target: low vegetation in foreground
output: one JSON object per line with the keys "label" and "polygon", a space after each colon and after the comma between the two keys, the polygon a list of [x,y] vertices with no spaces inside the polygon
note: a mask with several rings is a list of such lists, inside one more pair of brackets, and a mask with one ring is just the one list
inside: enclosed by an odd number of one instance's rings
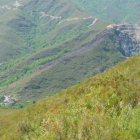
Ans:
{"label": "low vegetation in foreground", "polygon": [[56,95],[43,100],[34,105],[17,111],[13,111],[9,114],[6,113],[0,116],[0,139],[5,140],[71,140],[112,140],[140,140],[140,108],[139,104],[140,94],[140,54],[135,56],[102,73],[88,80],[83,83],[63,91]]}

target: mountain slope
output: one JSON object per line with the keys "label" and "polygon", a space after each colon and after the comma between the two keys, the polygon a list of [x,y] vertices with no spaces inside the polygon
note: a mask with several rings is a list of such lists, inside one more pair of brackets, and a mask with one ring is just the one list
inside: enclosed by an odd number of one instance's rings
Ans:
{"label": "mountain slope", "polygon": [[[72,4],[72,3],[66,0],[52,1],[53,0],[47,1],[40,1],[24,0],[14,1],[8,0],[6,1],[2,0],[1,2],[0,13],[1,13],[0,18],[0,27],[1,31],[0,36],[1,49],[0,62],[5,62],[9,60],[9,59],[13,59],[18,58],[37,51],[41,49],[41,48],[48,47],[54,44],[59,43],[65,40],[74,36],[75,36],[75,33],[73,29],[75,28],[75,29],[79,27],[77,23],[78,22],[85,23],[87,19],[90,25],[90,23],[93,19],[94,21],[94,17],[89,16],[86,14],[76,9]],[[69,31],[69,34],[66,34],[66,32],[67,31]],[[60,33],[61,30],[65,30]],[[64,35],[65,33],[65,37],[64,39]],[[84,18],[86,19],[81,19]]]}
{"label": "mountain slope", "polygon": [[139,102],[140,96],[140,87],[139,83],[140,77],[140,54],[135,56],[100,74],[88,80],[83,83],[63,91],[56,95],[39,102],[36,104],[26,108],[13,112],[9,115],[6,115],[0,118],[0,136],[3,140],[7,140],[16,139],[20,140],[36,139],[34,140],[43,139],[47,140],[62,139],[74,139],[76,138],[81,140],[86,139],[102,139],[100,140],[109,139],[107,140],[115,139],[119,140],[123,139],[132,140],[140,139],[140,128],[139,130],[140,120],[139,116],[140,114]]}
{"label": "mountain slope", "polygon": [[4,109],[0,108],[0,117],[11,114],[14,110],[8,109]]}
{"label": "mountain slope", "polygon": [[[89,33],[92,35],[94,31],[89,31],[88,35],[84,34],[78,37],[71,41],[66,42],[57,48],[48,49],[36,54],[31,57],[27,58],[23,63],[19,63],[5,73],[1,74],[1,83],[7,83],[10,79],[10,77],[13,81],[15,77],[20,77],[19,81],[18,79],[7,87],[2,89],[0,93],[6,94],[4,93],[14,96],[20,101],[17,102],[24,102],[32,100],[38,100],[45,97],[45,96],[49,96],[63,89],[65,89],[84,80],[113,66],[119,62],[124,60],[128,57],[132,56],[138,52],[140,47],[139,36],[139,26],[132,25],[128,24],[118,24],[109,26],[104,30],[93,37],[93,39],[84,44],[80,41],[85,41],[90,35]],[[38,66],[36,62],[40,62],[41,66]],[[52,57],[49,55],[55,55]],[[74,43],[77,39],[76,44]],[[21,74],[23,73],[23,77]],[[24,75],[26,71],[25,76]]]}
{"label": "mountain slope", "polygon": [[[0,100],[0,104],[4,106],[9,104],[21,107],[38,100],[56,93],[61,90],[79,83],[90,77],[107,69],[126,59],[126,58],[134,55],[140,51],[140,29],[138,25],[124,24],[113,24],[109,22],[98,19],[83,12],[77,8],[75,6],[71,1],[63,0],[55,1],[51,0],[47,1],[42,0],[42,1],[37,0],[33,1],[29,0],[25,1],[21,0],[17,2],[12,2],[7,0],[2,2],[1,12],[3,12],[2,23],[10,31],[14,32],[14,35],[9,34],[9,32],[5,32],[5,40],[12,45],[14,39],[19,41],[14,41],[20,43],[25,46],[23,48],[20,44],[16,45],[13,45],[16,49],[8,45],[11,50],[5,50],[3,46],[1,46],[4,51],[1,56],[5,59],[0,65],[0,94],[4,100]],[[12,16],[8,15],[12,14]]]}
{"label": "mountain slope", "polygon": [[[8,85],[24,78],[26,78],[43,65],[49,63],[47,62],[55,61],[61,57],[63,57],[68,52],[73,51],[77,47],[88,42],[92,40],[93,36],[94,36],[106,28],[110,23],[104,21],[98,20],[94,17],[87,14],[75,8],[72,2],[65,0],[54,1],[54,0],[45,1],[33,0],[24,0],[14,1],[8,0],[6,1],[2,0],[0,3],[1,5],[0,10],[1,16],[0,14],[1,25],[0,23],[1,32],[0,38],[1,42],[0,47],[0,89],[7,88]],[[11,93],[16,93],[17,91],[15,90]],[[69,43],[73,42],[73,45]],[[66,43],[68,43],[68,47]]]}
{"label": "mountain slope", "polygon": [[[12,59],[18,58],[19,56],[24,55],[29,51],[30,51],[30,49],[24,39],[12,26],[13,25],[12,21],[17,19],[21,14],[22,16],[21,8],[24,4],[28,2],[30,0],[24,0],[17,2],[18,1],[5,0],[7,1],[2,0],[0,3],[0,31],[1,29],[0,36],[0,63],[2,63],[2,64]],[[24,24],[20,24],[21,29],[23,25]],[[24,21],[24,23],[25,25],[27,21]]]}
{"label": "mountain slope", "polygon": [[128,0],[116,0],[118,1],[112,0],[93,0],[70,0],[73,1],[76,5],[76,6],[90,14],[102,19],[109,20],[115,22],[121,22],[138,23],[139,25],[140,21],[139,18],[140,12],[139,14],[140,5],[140,1],[138,0],[132,0],[134,1]]}
{"label": "mountain slope", "polygon": [[[94,31],[96,35],[96,31],[95,29],[88,32],[89,36],[87,34],[83,34],[80,36],[69,41],[65,42],[56,48],[56,47],[48,49],[36,54],[29,57],[22,62],[15,65],[9,69],[6,73],[2,73],[1,78],[1,84],[5,84],[13,80],[13,83],[8,85],[6,88],[1,89],[1,93],[5,94],[5,98],[7,95],[11,95],[11,100],[16,98],[16,103],[23,103],[27,104],[27,102],[31,102],[34,100],[36,101],[47,96],[49,96],[63,89],[65,89],[84,80],[113,66],[119,62],[124,60],[128,57],[132,56],[139,52],[140,45],[139,36],[139,26],[127,24],[118,24],[109,26],[101,32],[97,32],[96,36],[94,35],[91,41],[88,40],[91,34],[92,36]],[[85,45],[82,41],[86,42],[85,39],[89,41]]]}

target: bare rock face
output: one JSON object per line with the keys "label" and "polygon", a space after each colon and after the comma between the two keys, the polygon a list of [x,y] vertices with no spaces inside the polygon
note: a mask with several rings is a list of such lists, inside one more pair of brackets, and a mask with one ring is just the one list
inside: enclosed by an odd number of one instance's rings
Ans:
{"label": "bare rock face", "polygon": [[119,49],[121,53],[127,57],[130,57],[138,53],[139,51],[140,53],[140,26],[136,25],[126,24],[126,23],[124,24],[115,24],[108,26],[108,31],[110,32],[114,32],[120,39],[119,45],[120,47]]}

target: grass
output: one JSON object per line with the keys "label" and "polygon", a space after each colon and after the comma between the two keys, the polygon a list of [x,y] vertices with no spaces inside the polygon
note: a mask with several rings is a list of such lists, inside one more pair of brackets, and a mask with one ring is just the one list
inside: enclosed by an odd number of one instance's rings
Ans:
{"label": "grass", "polygon": [[10,115],[14,110],[10,109],[0,108],[0,117],[2,117],[6,115]]}
{"label": "grass", "polygon": [[140,98],[140,88],[139,84],[140,76],[140,69],[139,64],[140,58],[140,54],[135,56],[102,73],[94,77],[89,79],[83,83],[62,91],[56,95],[45,99],[32,106],[13,112],[9,115],[6,115],[0,118],[0,135],[1,139],[6,140],[28,140],[32,139],[39,140],[53,140],[57,139],[63,140],[68,139],[66,140],[78,139],[82,140],[87,139],[103,140],[107,139],[110,140],[115,139],[120,140],[124,139],[131,140],[136,140],[140,139],[140,128],[139,130],[140,120],[139,116],[140,114],[140,109],[138,105],[138,101]]}

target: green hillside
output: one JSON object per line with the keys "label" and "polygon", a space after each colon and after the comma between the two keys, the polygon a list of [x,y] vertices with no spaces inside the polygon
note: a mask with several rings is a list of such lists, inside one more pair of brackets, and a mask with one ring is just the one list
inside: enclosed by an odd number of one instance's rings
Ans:
{"label": "green hillside", "polygon": [[14,113],[14,110],[8,109],[6,109],[0,108],[0,117],[2,117],[6,115],[10,115],[13,111]]}
{"label": "green hillside", "polygon": [[[94,18],[87,18],[91,16],[77,10],[70,1],[64,0],[60,0],[56,2],[55,2],[51,0],[46,2],[47,1],[41,1],[35,0],[37,1],[25,0],[14,1],[8,0],[2,0],[0,3],[0,31],[1,29],[0,38],[0,63],[2,63],[8,61],[9,59],[13,59],[26,56],[32,53],[39,51],[43,48],[49,47],[55,44],[61,43],[61,42],[73,37],[77,35],[75,34],[80,34],[80,32],[78,32],[77,28],[80,28],[81,25],[78,26],[78,22],[83,23],[82,26],[85,26],[85,24],[90,24]],[[73,20],[73,18],[78,18],[80,19]],[[83,21],[82,18],[86,18]],[[80,31],[83,32],[84,29]],[[76,30],[77,32],[74,31]]]}
{"label": "green hillside", "polygon": [[[4,93],[9,94],[16,95],[20,93],[19,97],[25,101],[28,98],[29,100],[38,99],[48,95],[40,94],[36,91],[35,95],[31,95],[32,90],[32,89],[37,88],[36,85],[30,86],[31,90],[27,91],[26,94],[31,97],[22,94],[24,90],[15,85],[11,90],[12,83],[17,84],[13,82],[19,81],[20,87],[24,83],[22,87],[26,89],[26,85],[28,81],[27,77],[33,78],[37,75],[35,71],[41,66],[53,61],[57,60],[62,57],[67,53],[73,51],[78,47],[92,40],[94,36],[106,28],[110,23],[99,20],[97,22],[96,18],[78,10],[72,3],[66,0],[52,1],[54,0],[46,1],[40,1],[38,0],[34,1],[28,0],[12,1],[8,0],[6,1],[2,0],[0,10],[0,29],[1,27],[0,37],[0,90],[4,88]],[[68,83],[64,88],[61,82],[58,88],[60,89],[67,88],[67,87],[75,84],[72,80],[70,85]],[[39,80],[43,76],[39,70]],[[49,94],[55,93],[58,91],[57,88]],[[51,83],[53,84],[56,82],[52,81]],[[45,87],[40,92],[44,91]],[[46,82],[42,84],[45,86]],[[23,98],[23,96],[27,97],[27,98]],[[95,22],[93,26],[93,21]],[[10,90],[6,90],[9,89],[10,84]],[[70,43],[73,42],[73,44]],[[56,71],[53,72],[56,73]]]}
{"label": "green hillside", "polygon": [[36,1],[26,0],[22,0],[15,2],[8,0],[2,0],[0,10],[1,13],[0,18],[1,22],[0,27],[1,28],[0,39],[2,43],[0,46],[0,92],[1,97],[0,106],[5,106],[10,105],[7,107],[21,108],[26,106],[26,105],[34,103],[39,100],[49,96],[55,94],[61,90],[82,82],[87,79],[113,66],[129,57],[134,55],[140,51],[140,46],[139,33],[140,29],[139,26],[128,24],[118,24],[114,25],[113,23],[101,20],[82,11],[70,1],[66,0],[62,0],[54,1],[55,0],[44,1],[34,0]]}
{"label": "green hillside", "polygon": [[66,90],[64,90],[56,95],[43,100],[32,106],[13,112],[10,114],[5,114],[4,116],[0,116],[0,138],[3,140],[32,140],[30,139],[39,140],[67,140],[79,139],[81,140],[88,139],[107,140],[105,139],[111,140],[113,139],[120,140],[124,139],[129,140],[136,140],[140,139],[140,116],[139,118],[140,112],[139,102],[140,96],[140,87],[139,83],[140,77],[140,54],[135,56],[102,73],[88,80],[81,84],[75,86]]}
{"label": "green hillside", "polygon": [[[27,77],[35,77],[37,69],[43,65],[56,60],[63,56],[67,53],[72,51],[78,47],[92,40],[95,35],[99,33],[107,27],[111,23],[99,20],[97,22],[96,18],[83,12],[82,12],[75,7],[72,2],[66,0],[52,1],[54,0],[47,1],[43,1],[35,0],[37,1],[25,0],[14,1],[8,0],[2,0],[0,3],[0,30],[1,28],[0,37],[0,90],[4,88],[4,95],[5,93],[16,94],[19,90],[13,89],[11,93],[11,90],[5,91],[9,86],[11,84],[17,81],[21,84],[23,83],[27,84],[23,81],[28,81]],[[36,99],[39,99],[38,96],[41,98],[45,96],[37,95]],[[33,101],[33,96],[28,99]],[[96,23],[92,24],[94,20]],[[25,96],[21,94],[21,99],[23,96]],[[29,92],[26,93],[30,96]],[[73,86],[75,83],[72,83]],[[61,87],[58,88],[62,89]],[[73,42],[73,44],[70,43]],[[44,90],[44,88],[41,89]]]}
{"label": "green hillside", "polygon": [[[37,101],[47,96],[47,97],[56,93],[62,90],[79,83],[113,66],[131,56],[139,52],[140,44],[139,40],[137,38],[137,32],[139,32],[139,27],[129,24],[122,24],[112,25],[108,27],[102,31],[98,30],[99,23],[98,25],[94,25],[96,28],[85,33],[61,44],[61,45],[50,48],[34,54],[30,56],[24,60],[18,62],[9,68],[8,65],[6,64],[1,67],[1,94],[6,95],[5,99],[9,94],[12,101],[10,101],[13,107],[13,99],[15,107],[23,107],[27,105]],[[8,68],[4,73],[2,70],[6,68]]]}
{"label": "green hillside", "polygon": [[[92,48],[83,52],[78,53],[73,55],[74,56],[69,57],[69,53],[70,55],[72,53],[67,50],[65,53],[66,53],[64,57],[62,56],[63,54],[60,50],[62,48],[66,46],[71,46],[68,49],[73,46],[78,47],[80,43],[82,37],[79,37],[79,41],[75,42],[77,43],[79,42],[78,46],[70,41],[60,46],[58,51],[58,49],[51,49],[41,52],[44,53],[57,53],[60,51],[60,56],[57,54],[54,58],[52,56],[47,58],[46,60],[41,58],[37,60],[37,58],[38,54],[33,57],[30,58],[25,60],[24,63],[20,63],[9,70],[8,69],[8,73],[2,73],[1,84],[5,84],[10,81],[15,79],[15,82],[12,83],[1,91],[1,93],[8,93],[12,95],[17,97],[20,103],[23,102],[35,100],[39,100],[40,99],[58,92],[59,91],[66,88],[85,80],[86,79],[100,72],[102,72],[106,69],[111,67],[117,63],[126,59],[123,55],[119,50],[119,45],[115,43],[118,42],[119,38],[114,34],[114,41],[107,36],[103,39],[102,43],[98,44],[94,49]],[[94,40],[89,43],[93,45],[90,45],[90,47],[94,46],[94,44]],[[42,66],[37,65],[37,63],[42,63]],[[45,63],[41,62],[41,60],[47,61]],[[42,54],[38,57],[42,57],[43,55]],[[19,77],[19,80],[14,78]],[[87,43],[84,47],[88,46]],[[52,58],[52,60],[49,60],[49,58]]]}
{"label": "green hillside", "polygon": [[[19,5],[15,5],[16,3],[15,1],[9,0],[1,0],[0,5],[0,64],[2,64],[12,59],[14,59],[22,55],[27,54],[25,53],[29,51],[29,47],[28,49],[27,44],[22,36],[20,36],[18,32],[17,32],[11,27],[12,25],[11,21],[17,18],[18,18],[19,15],[22,14]],[[25,0],[22,0],[22,3],[20,0],[20,4],[24,4],[29,1]],[[15,8],[18,7],[17,9]]]}
{"label": "green hillside", "polygon": [[[139,10],[140,2],[137,0],[119,0],[115,1],[103,0],[48,0],[20,0],[16,1],[10,0],[1,0],[0,3],[0,140],[140,140],[140,81],[140,52],[140,36],[140,26],[129,24],[130,23],[136,23],[139,24]],[[121,23],[119,22],[129,22],[129,23]],[[112,23],[117,21],[117,24]]]}
{"label": "green hillside", "polygon": [[136,23],[140,23],[139,14],[140,16],[139,8],[140,10],[140,1],[138,0],[115,0],[117,1],[113,0],[70,0],[73,1],[76,5],[76,6],[90,14],[102,19],[109,20],[115,22],[123,22]]}

